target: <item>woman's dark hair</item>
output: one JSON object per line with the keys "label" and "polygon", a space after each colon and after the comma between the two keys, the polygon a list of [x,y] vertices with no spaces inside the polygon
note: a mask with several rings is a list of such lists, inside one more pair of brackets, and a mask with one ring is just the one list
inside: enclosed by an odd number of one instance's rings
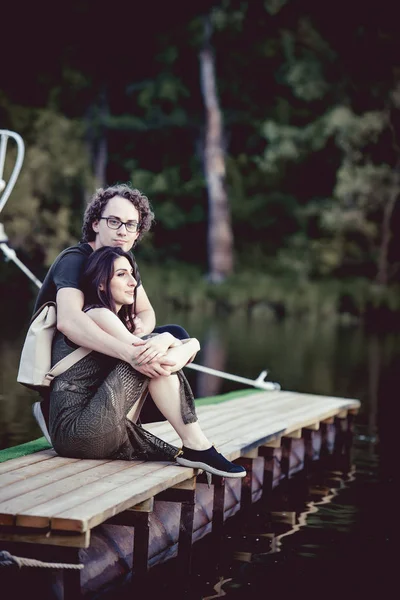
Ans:
{"label": "woman's dark hair", "polygon": [[137,270],[137,266],[131,254],[118,247],[110,247],[106,246],[94,251],[89,257],[83,272],[81,282],[81,288],[85,297],[85,306],[98,306],[107,308],[118,315],[118,316],[124,324],[132,333],[135,329],[133,319],[132,312],[135,313],[137,289],[135,288],[134,294],[133,311],[131,305],[123,305],[118,314],[110,289],[110,283],[114,273],[114,263],[117,258],[124,257],[128,260],[133,269],[133,275],[138,281]]}
{"label": "woman's dark hair", "polygon": [[82,241],[87,242],[95,240],[96,235],[92,226],[94,222],[99,220],[102,215],[109,200],[114,197],[120,197],[128,199],[134,206],[137,210],[139,214],[138,241],[143,237],[144,233],[150,230],[154,217],[154,213],[152,212],[148,198],[138,190],[131,187],[127,184],[119,184],[113,186],[97,189],[86,208],[84,215],[82,230]]}

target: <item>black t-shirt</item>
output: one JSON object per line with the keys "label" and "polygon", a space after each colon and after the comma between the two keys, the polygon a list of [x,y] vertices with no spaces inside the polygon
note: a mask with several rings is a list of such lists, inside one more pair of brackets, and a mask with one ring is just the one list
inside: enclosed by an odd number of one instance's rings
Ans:
{"label": "black t-shirt", "polygon": [[[79,243],[79,244],[68,248],[59,254],[50,268],[46,276],[35,303],[34,312],[45,303],[51,301],[56,301],[56,296],[58,291],[63,288],[69,288],[80,289],[80,281],[87,259],[93,252],[92,247],[87,243]],[[135,260],[135,277],[137,281],[137,287],[141,286],[141,279]]]}

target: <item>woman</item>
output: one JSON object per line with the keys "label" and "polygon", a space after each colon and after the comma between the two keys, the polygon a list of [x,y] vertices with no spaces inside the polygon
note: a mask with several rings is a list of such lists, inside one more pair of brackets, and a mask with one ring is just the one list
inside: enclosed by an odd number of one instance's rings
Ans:
{"label": "woman", "polygon": [[[171,375],[149,378],[134,369],[131,364],[96,352],[91,353],[53,381],[50,394],[50,433],[54,448],[59,455],[82,458],[89,458],[175,460],[181,465],[205,470],[213,474],[228,477],[244,477],[246,473],[242,467],[227,460],[213,447],[204,434],[197,420],[192,391],[181,369],[194,358],[200,347],[197,339],[178,340],[168,332],[143,337],[146,341],[139,359],[141,364],[157,358],[168,357],[177,364],[169,368]],[[85,296],[85,311],[103,330],[121,340],[134,344],[143,342],[134,332],[134,310],[136,286],[135,264],[131,255],[118,247],[102,247],[89,257],[83,275],[82,286]],[[182,450],[178,449],[146,431],[137,422],[144,401],[149,391],[157,407],[171,424],[182,440]],[[59,331],[53,341],[52,358],[53,365],[75,348]]]}

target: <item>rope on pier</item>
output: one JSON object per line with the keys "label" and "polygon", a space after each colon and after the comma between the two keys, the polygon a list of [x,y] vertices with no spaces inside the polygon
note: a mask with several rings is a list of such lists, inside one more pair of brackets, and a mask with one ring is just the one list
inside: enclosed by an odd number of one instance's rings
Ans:
{"label": "rope on pier", "polygon": [[85,565],[81,564],[72,564],[62,563],[44,562],[39,560],[15,556],[6,551],[0,551],[0,567],[12,566],[25,567],[38,567],[42,568],[65,569],[83,569]]}

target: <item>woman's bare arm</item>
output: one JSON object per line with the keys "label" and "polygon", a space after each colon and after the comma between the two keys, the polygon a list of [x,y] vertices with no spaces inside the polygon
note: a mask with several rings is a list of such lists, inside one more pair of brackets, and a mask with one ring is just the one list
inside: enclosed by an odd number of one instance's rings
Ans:
{"label": "woman's bare arm", "polygon": [[169,375],[172,368],[175,368],[174,363],[166,357],[166,352],[169,346],[167,335],[174,339],[170,334],[166,335],[162,334],[156,337],[162,338],[162,344],[156,343],[153,337],[147,340],[143,340],[130,332],[125,326],[115,313],[106,308],[91,308],[86,313],[102,330],[119,340],[138,347],[138,352],[135,366],[140,366],[149,364],[154,360],[161,363],[161,359],[166,360],[162,367],[166,373],[158,373],[162,375]]}
{"label": "woman's bare arm", "polygon": [[181,369],[190,362],[193,361],[197,353],[200,349],[200,345],[199,341],[195,338],[190,338],[180,341],[183,342],[179,345],[174,346],[169,349],[166,354],[166,357],[176,363],[172,369],[172,373],[173,373]]}

